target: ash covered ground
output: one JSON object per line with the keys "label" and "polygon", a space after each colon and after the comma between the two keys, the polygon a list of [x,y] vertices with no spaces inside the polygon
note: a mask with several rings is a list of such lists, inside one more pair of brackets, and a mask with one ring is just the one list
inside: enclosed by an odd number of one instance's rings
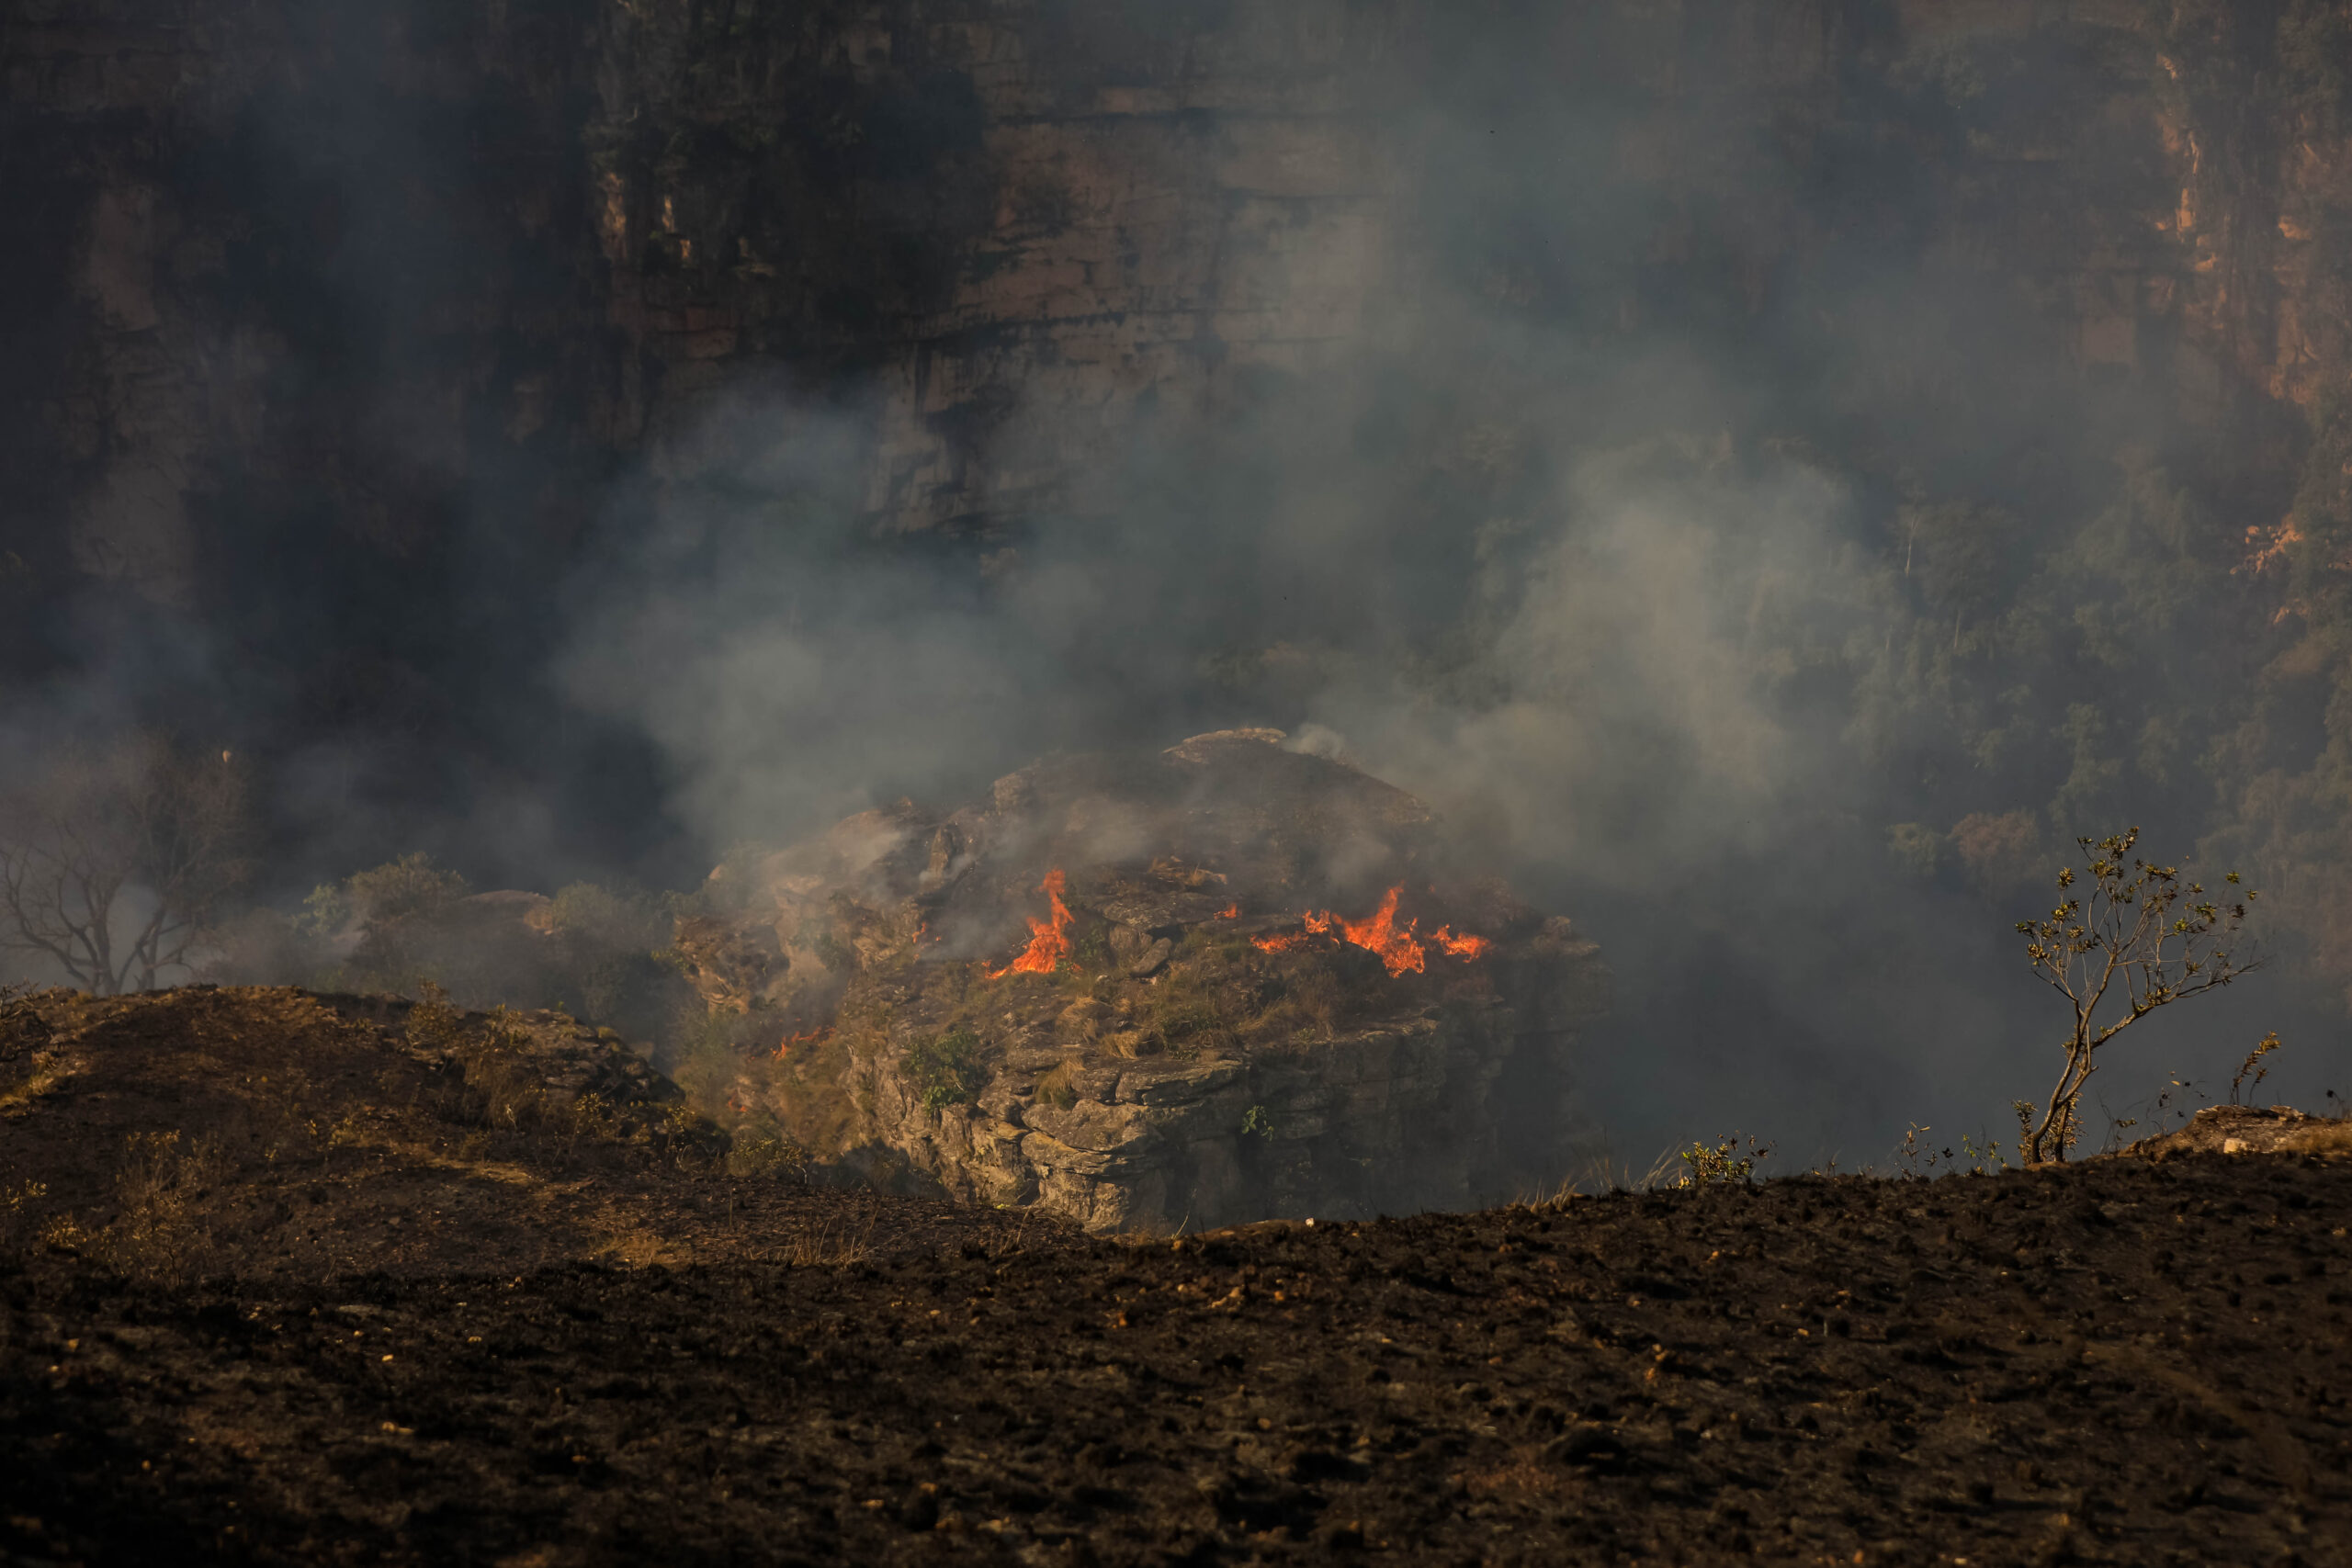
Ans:
{"label": "ash covered ground", "polygon": [[[1360,1554],[1405,1562],[2344,1562],[2352,1518],[2352,1428],[2344,1381],[2352,1182],[2340,1128],[2244,1113],[2147,1154],[2068,1168],[1927,1182],[1813,1177],[1364,1222],[1275,1223],[1186,1238],[1103,1239],[996,1211],[824,1190],[737,1169],[658,1080],[550,1019],[503,1037],[548,1085],[595,1094],[594,1124],[517,1105],[503,1128],[484,1114],[501,1064],[437,1058],[433,1028],[392,1030],[366,1004],[280,992],[191,991],[105,1003],[43,998],[44,1035],[1,1100],[13,1237],[0,1280],[0,1550],[10,1562],[1283,1562]],[[298,1058],[311,1065],[292,1115],[257,1120],[245,1077]]]}

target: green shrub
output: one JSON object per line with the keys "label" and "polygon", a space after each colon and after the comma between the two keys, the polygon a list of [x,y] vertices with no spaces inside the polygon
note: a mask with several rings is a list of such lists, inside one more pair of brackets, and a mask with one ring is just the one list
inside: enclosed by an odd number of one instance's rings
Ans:
{"label": "green shrub", "polygon": [[980,1059],[980,1038],[969,1029],[959,1029],[926,1042],[919,1042],[905,1048],[902,1058],[906,1070],[919,1090],[923,1111],[935,1113],[953,1104],[971,1104],[989,1077]]}
{"label": "green shrub", "polygon": [[1692,1188],[1728,1182],[1746,1182],[1752,1179],[1757,1163],[1771,1155],[1771,1146],[1748,1138],[1744,1154],[1736,1134],[1724,1135],[1712,1147],[1702,1142],[1696,1142],[1679,1156],[1687,1168],[1676,1183],[1677,1187]]}
{"label": "green shrub", "polygon": [[806,1184],[809,1179],[811,1160],[808,1151],[768,1118],[763,1117],[735,1132],[724,1163],[729,1175],[741,1179],[775,1180],[793,1184]]}

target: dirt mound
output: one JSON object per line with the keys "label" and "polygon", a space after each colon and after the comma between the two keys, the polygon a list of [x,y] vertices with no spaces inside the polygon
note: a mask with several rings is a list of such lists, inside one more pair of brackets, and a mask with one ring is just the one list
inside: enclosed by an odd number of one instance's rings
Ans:
{"label": "dirt mound", "polygon": [[705,897],[712,911],[679,924],[676,944],[707,1003],[737,1020],[727,1061],[692,1075],[714,1112],[741,1128],[772,1125],[820,1157],[882,1147],[968,1201],[1055,1212],[1100,1233],[1199,1228],[1275,1215],[1347,1217],[1490,1201],[1553,1179],[1580,1121],[1573,1067],[1579,1030],[1607,1005],[1608,981],[1595,950],[1566,919],[1534,910],[1499,884],[1453,871],[1429,810],[1411,796],[1337,761],[1283,750],[1275,730],[1201,735],[1159,753],[1056,758],[997,782],[989,801],[938,817],[907,803],[852,818],[812,841],[721,866]]}
{"label": "dirt mound", "polygon": [[0,1010],[0,1223],[14,1244],[80,1253],[139,1277],[175,1280],[209,1275],[310,1280],[361,1271],[427,1275],[455,1269],[524,1269],[567,1258],[682,1262],[705,1258],[842,1256],[935,1247],[1015,1227],[1003,1217],[916,1203],[879,1210],[851,1195],[808,1190],[771,1150],[734,1147],[726,1134],[685,1107],[678,1089],[616,1040],[556,1013],[470,1013],[395,998],[322,996],[286,989],[196,987],[106,1000],[52,991]]}
{"label": "dirt mound", "polygon": [[598,1268],[173,1292],[54,1258],[0,1273],[0,1553],[12,1561],[514,1562],[1304,1562],[1359,1552],[1405,1562],[2343,1563],[2352,1530],[2352,1413],[2342,1382],[2352,1162],[2195,1156],[1927,1182],[1805,1179],[1363,1224],[1270,1224],[1170,1245],[1080,1244],[1048,1254],[983,1245],[856,1268]]}

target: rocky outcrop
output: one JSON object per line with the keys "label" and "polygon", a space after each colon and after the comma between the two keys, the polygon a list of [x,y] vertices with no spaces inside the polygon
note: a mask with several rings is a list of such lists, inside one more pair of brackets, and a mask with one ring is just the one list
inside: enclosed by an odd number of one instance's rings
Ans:
{"label": "rocky outcrop", "polygon": [[2159,1160],[2195,1155],[2230,1154],[2352,1154],[2352,1122],[2341,1116],[2316,1116],[2284,1106],[2263,1107],[2226,1104],[2202,1108],[2183,1126],[2137,1141],[2117,1156]]}
{"label": "rocky outcrop", "polygon": [[1105,1232],[1215,1225],[1275,1215],[1361,1215],[1464,1205],[1556,1179],[1580,1119],[1573,1073],[1577,1030],[1606,1007],[1607,981],[1592,944],[1498,886],[1449,875],[1434,822],[1419,801],[1335,761],[1283,750],[1279,731],[1235,731],[1200,737],[1156,756],[1056,759],[999,781],[989,804],[935,817],[908,804],[852,818],[815,842],[720,868],[689,933],[698,951],[772,951],[783,956],[751,993],[714,962],[697,971],[706,998],[747,1026],[727,1099],[747,1119],[771,1118],[823,1158],[878,1145],[971,1201],[1042,1208]]}

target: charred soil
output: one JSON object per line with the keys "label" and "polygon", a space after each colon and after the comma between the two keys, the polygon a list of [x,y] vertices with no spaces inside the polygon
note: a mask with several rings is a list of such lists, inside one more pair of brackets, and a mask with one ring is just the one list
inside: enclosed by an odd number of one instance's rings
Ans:
{"label": "charred soil", "polygon": [[[1928,1182],[1809,1177],[1359,1223],[1273,1223],[1175,1240],[1094,1240],[1037,1220],[737,1175],[650,1081],[588,1136],[549,1110],[590,1069],[627,1076],[560,1020],[530,1025],[548,1100],[504,1129],[484,1127],[484,1090],[385,1003],[205,991],[121,1002],[44,1001],[55,1028],[1,1109],[19,1233],[0,1270],[0,1561],[12,1562],[1281,1562],[1363,1554],[1401,1562],[2343,1562],[2352,1514],[2352,1418],[2345,1382],[2352,1163],[2327,1153],[2200,1153]],[[308,1111],[366,1135],[297,1148],[231,1137],[249,1111],[220,1061],[303,1065]],[[196,1252],[141,1253],[120,1226],[135,1197],[208,1235]],[[182,1200],[141,1138],[167,1128],[215,1150]],[[405,1099],[385,1087],[400,1065],[421,1077]]]}

